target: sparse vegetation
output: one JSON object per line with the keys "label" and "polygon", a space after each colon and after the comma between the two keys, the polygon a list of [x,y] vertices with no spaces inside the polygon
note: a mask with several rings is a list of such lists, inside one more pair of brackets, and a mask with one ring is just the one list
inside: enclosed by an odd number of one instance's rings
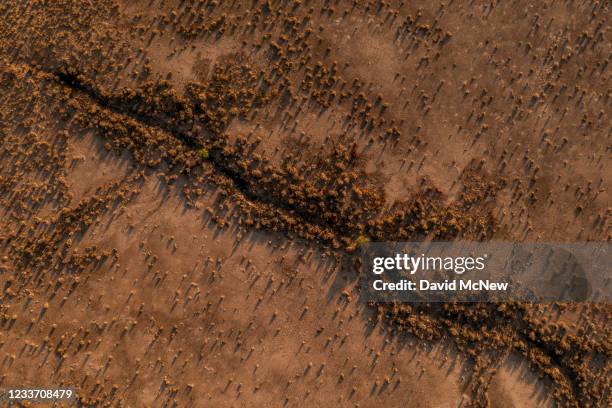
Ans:
{"label": "sparse vegetation", "polygon": [[[369,336],[353,335],[363,314],[358,291],[340,279],[343,293],[322,294],[317,267],[324,265],[343,279],[341,264],[358,261],[351,253],[369,242],[431,239],[610,240],[605,165],[609,143],[608,58],[609,10],[605,3],[533,2],[525,19],[521,8],[498,2],[480,6],[457,2],[416,6],[410,2],[259,2],[147,2],[60,0],[49,2],[3,2],[0,6],[0,285],[0,349],[8,375],[1,386],[21,386],[34,377],[78,387],[79,404],[89,406],[142,405],[139,395],[145,387],[157,391],[155,404],[174,406],[222,405],[230,400],[248,406],[253,391],[266,405],[314,405],[310,392],[339,391],[351,405],[366,397],[354,359],[376,372],[376,397],[383,404],[401,382],[395,376],[406,333],[428,342],[451,342],[474,367],[464,380],[473,406],[492,405],[489,394],[499,362],[519,354],[546,383],[550,394],[560,406],[610,406],[610,309],[607,305],[447,304],[367,304],[375,317],[363,319],[364,332],[374,322],[388,330],[382,350],[374,350]],[[273,360],[271,342],[280,339],[283,345],[330,361],[309,363],[306,370],[287,359],[288,381],[280,386],[257,367]],[[262,232],[249,244],[270,251],[270,262],[253,265],[241,243],[257,229]],[[230,262],[209,252],[221,239],[235,239]],[[327,320],[312,338],[302,339],[302,318]],[[185,215],[156,198],[177,193],[191,212]],[[342,361],[348,338],[371,352]],[[151,173],[168,183],[165,194],[150,193]],[[320,382],[306,392],[297,387],[314,375]],[[173,217],[186,216],[177,232],[168,232]],[[192,232],[192,219],[205,219],[200,231]],[[245,291],[223,291],[228,280]],[[343,295],[343,309],[328,299]],[[284,258],[294,250],[300,254],[294,262]],[[82,134],[95,140],[84,148]],[[111,153],[92,151],[99,143]],[[195,57],[203,69],[188,66]],[[211,384],[225,383],[222,393]]]}

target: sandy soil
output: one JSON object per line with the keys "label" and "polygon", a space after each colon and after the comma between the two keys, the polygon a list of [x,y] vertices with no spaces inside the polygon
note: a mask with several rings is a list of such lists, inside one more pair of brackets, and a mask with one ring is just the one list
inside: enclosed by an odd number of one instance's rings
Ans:
{"label": "sandy soil", "polygon": [[[372,240],[408,240],[422,237],[564,242],[610,240],[610,40],[609,4],[602,2],[385,2],[101,0],[88,1],[5,1],[0,7],[0,311],[0,388],[72,386],[78,393],[74,406],[281,407],[453,407],[610,406],[610,308],[605,305],[541,305],[504,315],[467,306],[451,318],[440,310],[414,309],[408,314],[363,302],[356,288],[355,245],[362,236]],[[165,79],[163,89],[151,93],[145,84]],[[425,210],[412,218],[407,216],[418,200]],[[405,224],[390,223],[399,210]],[[450,218],[461,228],[449,233]]]}

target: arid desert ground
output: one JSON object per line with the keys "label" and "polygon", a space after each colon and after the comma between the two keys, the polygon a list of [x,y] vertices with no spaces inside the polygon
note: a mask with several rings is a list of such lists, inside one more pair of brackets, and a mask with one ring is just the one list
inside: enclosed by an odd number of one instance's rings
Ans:
{"label": "arid desert ground", "polygon": [[[366,302],[358,289],[360,245],[369,241],[478,240],[529,242],[611,241],[612,34],[609,1],[543,1],[153,0],[3,0],[0,7],[0,391],[16,388],[73,388],[78,397],[54,406],[188,407],[609,407],[612,359],[610,305],[569,303],[401,304]],[[53,406],[52,402],[4,402],[11,406]]]}

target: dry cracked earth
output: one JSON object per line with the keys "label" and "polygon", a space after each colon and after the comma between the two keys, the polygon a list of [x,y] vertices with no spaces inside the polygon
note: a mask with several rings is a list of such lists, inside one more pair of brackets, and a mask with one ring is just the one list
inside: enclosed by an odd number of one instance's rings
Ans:
{"label": "dry cracked earth", "polygon": [[[0,9],[0,388],[74,388],[77,398],[48,406],[202,407],[610,407],[611,313],[610,305],[566,303],[530,304],[376,304],[362,300],[357,286],[360,245],[369,241],[452,240],[456,239],[537,242],[611,241],[611,14],[609,1],[555,0],[529,1],[167,0],[3,0]],[[44,402],[4,401],[9,406],[45,406]]]}

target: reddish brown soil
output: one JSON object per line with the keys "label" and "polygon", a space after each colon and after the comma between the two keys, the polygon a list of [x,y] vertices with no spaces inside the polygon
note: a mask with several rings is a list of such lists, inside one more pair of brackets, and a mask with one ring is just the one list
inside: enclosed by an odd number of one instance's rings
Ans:
{"label": "reddish brown soil", "polygon": [[356,285],[359,242],[457,238],[529,241],[610,241],[610,11],[607,2],[483,2],[281,1],[65,0],[24,2],[8,0],[0,7],[0,388],[73,386],[78,392],[77,406],[311,407],[610,406],[610,308],[606,305],[372,305],[361,300]]}

